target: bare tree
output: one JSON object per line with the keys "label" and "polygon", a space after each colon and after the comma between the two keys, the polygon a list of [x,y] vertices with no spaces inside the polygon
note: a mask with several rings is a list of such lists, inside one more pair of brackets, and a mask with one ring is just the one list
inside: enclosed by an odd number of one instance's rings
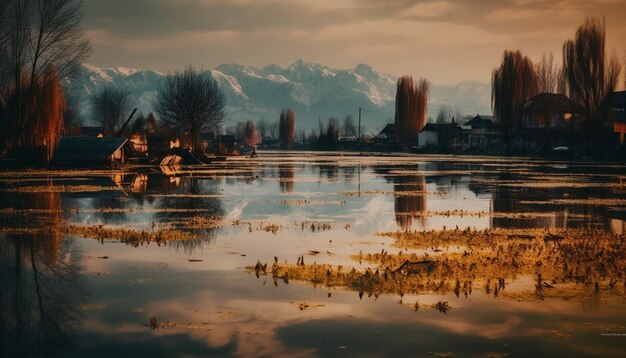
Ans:
{"label": "bare tree", "polygon": [[279,122],[277,121],[273,122],[268,126],[268,136],[272,139],[274,140],[278,138],[279,129]]}
{"label": "bare tree", "polygon": [[354,122],[353,117],[349,115],[350,116],[346,116],[343,122],[342,128],[343,130],[343,135],[347,137],[352,136],[356,136],[356,128]]}
{"label": "bare tree", "polygon": [[267,139],[268,131],[268,124],[262,117],[258,122],[256,128],[262,142],[265,139]]}
{"label": "bare tree", "polygon": [[93,119],[99,123],[102,127],[105,135],[110,136],[115,136],[129,114],[131,109],[130,94],[128,90],[110,86],[107,86],[90,98]]}
{"label": "bare tree", "polygon": [[441,124],[448,123],[452,121],[453,116],[451,108],[446,105],[442,105],[438,111],[437,116],[435,120],[435,123]]}
{"label": "bare tree", "polygon": [[592,148],[597,151],[608,142],[602,139],[604,130],[603,126],[609,115],[608,96],[614,91],[618,84],[621,67],[616,55],[608,57],[605,50],[605,22],[592,18],[586,18],[584,23],[578,28],[574,39],[567,40],[563,46],[563,66],[568,84],[570,97],[584,109],[584,120],[582,128],[583,136],[587,150]]}
{"label": "bare tree", "polygon": [[[53,103],[45,104],[41,103],[42,99],[56,101],[58,97],[45,95],[57,91],[56,86],[59,81],[78,73],[81,65],[92,50],[80,24],[82,16],[82,2],[78,0],[0,0],[0,83],[4,97],[2,115],[3,127],[7,129],[3,142],[0,146],[6,149],[16,146],[31,148],[35,146],[55,146],[58,140],[47,140],[43,143],[34,135],[43,128],[57,128],[57,123],[41,123],[56,120],[37,111],[57,106]],[[46,152],[52,152],[55,148],[49,148]]]}
{"label": "bare tree", "polygon": [[187,66],[183,72],[177,72],[173,75],[168,76],[158,88],[155,101],[154,108],[160,119],[166,126],[177,131],[181,134],[188,133],[191,139],[192,147],[195,152],[201,151],[200,141],[202,132],[207,131],[217,132],[221,128],[225,115],[226,100],[223,92],[217,83],[208,72],[198,71],[191,66]]}
{"label": "bare tree", "polygon": [[620,71],[620,66],[616,56],[607,57],[605,50],[605,22],[594,18],[586,18],[585,22],[579,27],[573,40],[567,40],[563,46],[563,65],[568,82],[571,98],[584,108],[586,121],[598,122],[602,120],[601,107],[608,95],[616,89]]}
{"label": "bare tree", "polygon": [[561,68],[557,65],[554,64],[553,53],[548,54],[544,53],[540,62],[535,65],[535,69],[537,74],[538,86],[538,92],[541,93],[563,93],[559,91],[559,85],[562,74]]}
{"label": "bare tree", "polygon": [[[44,96],[42,91],[46,91],[58,81],[78,73],[82,63],[89,55],[91,47],[80,24],[82,17],[82,2],[78,0],[5,0],[0,2],[0,62],[0,79],[11,85],[5,91],[11,93],[12,100],[4,111],[4,124],[14,128],[14,132],[7,135],[10,143],[5,142],[4,146],[22,146],[30,148],[38,141],[32,138],[35,128],[56,127],[39,122],[49,118],[36,113],[36,108],[42,108],[39,102]],[[46,146],[53,145],[56,141],[47,142]]]}
{"label": "bare tree", "polygon": [[500,123],[502,132],[502,137],[507,153],[511,153],[511,140],[512,130],[517,127],[521,129],[522,125],[522,113],[523,105],[538,92],[538,81],[534,66],[531,60],[519,51],[514,51],[506,50],[503,55],[501,66],[493,70],[492,79],[492,106],[496,120]]}
{"label": "bare tree", "polygon": [[402,76],[397,83],[395,118],[395,122],[396,138],[401,141],[405,139],[411,139],[417,136],[426,123],[427,108],[429,92],[429,83],[426,79],[421,79],[415,84],[411,76]]}
{"label": "bare tree", "polygon": [[279,135],[281,146],[288,149],[292,149],[295,139],[295,120],[296,120],[294,111],[291,109],[287,109],[282,111],[280,115],[279,122]]}

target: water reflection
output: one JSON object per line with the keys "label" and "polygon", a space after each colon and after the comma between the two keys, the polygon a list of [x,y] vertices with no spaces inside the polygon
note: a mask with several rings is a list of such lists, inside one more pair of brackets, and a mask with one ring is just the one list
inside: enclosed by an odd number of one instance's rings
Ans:
{"label": "water reflection", "polygon": [[278,167],[278,175],[280,188],[281,192],[286,193],[290,193],[294,191],[295,183],[295,169],[294,165],[290,164],[279,164]]}
{"label": "water reflection", "polygon": [[421,227],[425,227],[426,219],[423,214],[426,209],[426,182],[424,176],[415,175],[403,176],[394,177],[394,207],[397,225],[401,230],[410,230],[415,222]]}
{"label": "water reflection", "polygon": [[62,221],[60,193],[30,193],[9,196],[5,195],[0,196],[0,205],[20,210],[37,210],[37,217],[22,215],[2,218],[3,224],[16,230],[0,234],[0,315],[1,356],[5,357],[52,356],[64,351],[73,344],[73,331],[79,326],[80,316],[77,308],[82,301],[83,295],[79,281],[79,271],[82,260],[82,255],[74,241],[63,238],[58,225]]}

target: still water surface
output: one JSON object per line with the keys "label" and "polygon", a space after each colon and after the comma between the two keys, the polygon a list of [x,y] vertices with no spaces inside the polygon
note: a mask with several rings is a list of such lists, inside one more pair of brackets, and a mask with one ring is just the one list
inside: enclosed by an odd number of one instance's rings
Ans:
{"label": "still water surface", "polygon": [[[474,229],[552,229],[575,228],[606,231],[623,241],[626,227],[626,167],[622,165],[538,161],[527,159],[401,155],[370,156],[304,152],[261,152],[259,159],[233,158],[202,168],[128,168],[121,170],[32,171],[0,172],[0,331],[3,356],[132,357],[259,356],[404,356],[463,355],[481,356],[528,355],[583,356],[588,355],[621,356],[626,350],[625,258],[618,258],[608,284],[601,282],[597,289],[584,288],[590,284],[579,283],[581,294],[537,295],[533,276],[506,277],[508,297],[475,287],[468,295],[447,291],[370,295],[354,289],[256,275],[246,267],[275,261],[294,263],[302,257],[306,264],[321,263],[350,267],[360,271],[376,266],[354,257],[360,254],[403,251],[391,238],[376,233],[413,230]],[[62,229],[69,226],[153,232],[172,230],[192,233],[194,239],[133,241]],[[437,302],[446,302],[448,310],[432,309]]]}

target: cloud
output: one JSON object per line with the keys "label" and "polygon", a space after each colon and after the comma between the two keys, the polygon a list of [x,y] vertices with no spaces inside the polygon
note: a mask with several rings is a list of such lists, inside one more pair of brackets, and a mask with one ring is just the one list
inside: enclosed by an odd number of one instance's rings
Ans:
{"label": "cloud", "polygon": [[611,0],[488,0],[473,2],[458,0],[318,0],[178,0],[109,0],[84,2],[85,10],[84,23],[94,44],[93,64],[104,66],[123,65],[154,69],[167,72],[191,63],[204,67],[213,67],[225,62],[234,62],[258,66],[274,63],[286,65],[299,58],[320,62],[335,67],[351,67],[359,63],[367,63],[391,74],[420,73],[435,82],[453,83],[473,79],[488,81],[491,69],[498,64],[503,49],[521,49],[536,59],[545,51],[560,52],[563,41],[571,37],[586,15],[606,17],[609,47],[616,46],[618,53],[624,52],[624,44],[619,42],[626,32],[624,3]]}
{"label": "cloud", "polygon": [[433,1],[431,2],[424,2],[418,3],[403,11],[400,15],[403,17],[439,17],[448,13],[455,9],[455,5],[447,1]]}

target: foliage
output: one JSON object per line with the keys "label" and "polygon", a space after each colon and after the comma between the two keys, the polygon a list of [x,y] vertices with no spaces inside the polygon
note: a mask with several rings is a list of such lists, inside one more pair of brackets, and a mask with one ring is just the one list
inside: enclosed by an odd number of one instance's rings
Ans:
{"label": "foliage", "polygon": [[[28,150],[33,150],[40,146],[46,146],[44,158],[49,160],[57,142],[62,124],[62,92],[59,84],[60,80],[77,74],[83,62],[90,53],[90,45],[80,24],[82,15],[80,0],[7,0],[0,3],[0,91],[2,110],[1,125],[5,128],[10,128],[5,134],[1,146],[4,151],[16,147],[22,147]],[[60,113],[60,124],[56,122],[59,118],[53,117]],[[42,137],[42,130],[47,133]],[[47,104],[43,101],[54,101]],[[51,123],[46,123],[50,117]]]}
{"label": "foliage", "polygon": [[521,129],[522,125],[522,112],[523,106],[527,101],[538,93],[539,89],[538,80],[534,65],[530,59],[519,51],[514,51],[506,50],[503,55],[501,65],[492,72],[492,106],[496,120],[501,125],[502,137],[508,154],[511,150],[511,135],[514,128]]}
{"label": "foliage", "polygon": [[292,109],[288,109],[282,111],[280,115],[278,127],[279,131],[279,137],[282,148],[292,149],[294,144],[295,136],[295,114]]}
{"label": "foliage", "polygon": [[[21,95],[14,87],[3,96],[4,100],[0,104],[0,116],[5,125],[0,138],[0,148],[7,150],[17,146],[27,148],[30,152],[22,154],[34,156],[30,159],[42,159],[47,162],[51,160],[63,130],[65,103],[61,85],[55,69],[51,67],[42,77],[36,77],[32,89],[37,93],[37,97],[24,96],[24,92],[28,91],[25,87],[21,87]],[[27,123],[20,123],[16,114],[17,104],[23,98],[28,98],[29,102],[22,105],[28,119]]]}
{"label": "foliage", "polygon": [[429,92],[429,83],[426,79],[421,79],[415,84],[411,76],[402,76],[397,83],[395,118],[396,139],[401,140],[416,138],[419,133],[426,123],[427,107]]}
{"label": "foliage", "polygon": [[260,138],[257,132],[255,124],[252,120],[248,120],[245,124],[244,132],[245,136],[245,143],[251,146],[254,147],[260,142]]}
{"label": "foliage", "polygon": [[220,129],[224,119],[226,101],[225,96],[217,83],[208,72],[199,71],[188,65],[183,72],[176,72],[165,79],[158,88],[154,104],[154,108],[161,122],[168,128],[177,132],[182,135],[186,134],[190,136],[191,144],[194,151],[198,152],[201,147],[200,141],[202,133],[208,131],[216,132]]}
{"label": "foliage", "polygon": [[[563,46],[563,66],[569,88],[571,98],[584,108],[586,121],[593,123],[592,127],[597,127],[598,123],[607,118],[608,110],[604,105],[607,97],[617,86],[621,67],[616,56],[607,57],[605,50],[605,23],[593,18],[586,18],[585,22],[578,29],[574,38],[565,42]],[[588,128],[594,131],[598,128]]]}

